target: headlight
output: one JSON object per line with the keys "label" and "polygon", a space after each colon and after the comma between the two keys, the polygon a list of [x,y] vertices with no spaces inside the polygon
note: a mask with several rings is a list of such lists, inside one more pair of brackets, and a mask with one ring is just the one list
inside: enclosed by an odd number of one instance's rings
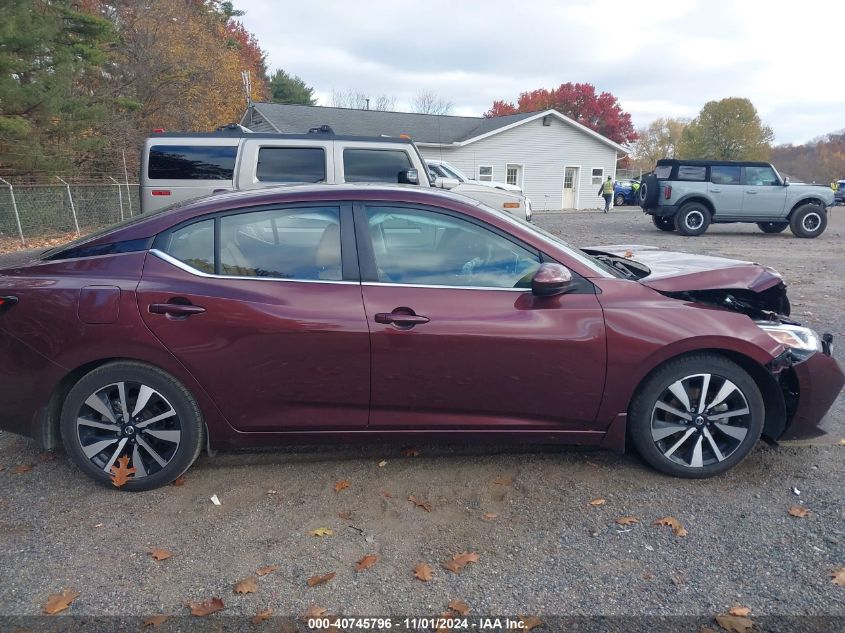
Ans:
{"label": "headlight", "polygon": [[821,351],[821,346],[819,337],[814,331],[808,328],[794,325],[780,324],[769,322],[757,322],[757,325],[770,336],[780,343],[790,348],[808,351]]}

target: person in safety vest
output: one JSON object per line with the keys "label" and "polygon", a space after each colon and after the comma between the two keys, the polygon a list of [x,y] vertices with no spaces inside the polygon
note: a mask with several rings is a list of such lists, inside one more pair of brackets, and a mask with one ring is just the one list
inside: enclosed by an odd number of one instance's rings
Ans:
{"label": "person in safety vest", "polygon": [[606,182],[602,184],[599,190],[598,195],[604,198],[605,204],[604,209],[604,213],[608,213],[613,196],[614,187],[613,184],[612,177],[608,176]]}

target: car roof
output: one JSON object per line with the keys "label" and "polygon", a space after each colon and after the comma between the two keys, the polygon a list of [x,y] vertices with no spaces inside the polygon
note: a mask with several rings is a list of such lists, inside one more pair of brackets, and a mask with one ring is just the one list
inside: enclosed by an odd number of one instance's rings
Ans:
{"label": "car roof", "polygon": [[747,166],[770,167],[771,163],[760,161],[740,161],[718,160],[706,160],[662,159],[657,160],[657,166],[674,166],[678,165],[691,166]]}
{"label": "car roof", "polygon": [[176,139],[220,139],[243,138],[248,140],[257,139],[288,140],[333,141],[351,141],[411,144],[413,139],[391,136],[368,136],[340,135],[329,133],[291,134],[273,133],[255,133],[232,130],[227,130],[223,132],[158,132],[150,134],[147,141],[151,142],[157,139],[165,139],[169,140]]}

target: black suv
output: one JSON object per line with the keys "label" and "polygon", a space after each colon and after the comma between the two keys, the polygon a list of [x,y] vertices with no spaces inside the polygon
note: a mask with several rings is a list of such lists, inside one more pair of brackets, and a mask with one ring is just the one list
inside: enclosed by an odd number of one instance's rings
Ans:
{"label": "black suv", "polygon": [[676,230],[683,235],[696,236],[705,232],[711,223],[754,222],[765,233],[779,233],[789,227],[797,237],[814,238],[821,234],[827,226],[827,208],[834,204],[833,190],[827,186],[795,184],[791,186],[787,179],[782,178],[771,164],[762,162],[707,161],[699,160],[660,159],[653,172],[645,177],[639,191],[639,200],[644,212],[653,216],[654,226],[664,231]]}

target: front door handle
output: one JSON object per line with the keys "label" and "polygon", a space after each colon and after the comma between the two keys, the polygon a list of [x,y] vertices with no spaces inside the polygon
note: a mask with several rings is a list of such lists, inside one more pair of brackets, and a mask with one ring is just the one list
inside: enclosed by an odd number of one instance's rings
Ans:
{"label": "front door handle", "polygon": [[746,193],[752,195],[756,195],[758,192],[755,190],[747,190]]}
{"label": "front door handle", "polygon": [[172,303],[157,303],[148,305],[149,312],[153,314],[160,314],[172,317],[179,317],[186,318],[186,317],[206,312],[206,308],[192,304]]}
{"label": "front door handle", "polygon": [[712,193],[721,193],[721,189],[711,188],[710,191]]}
{"label": "front door handle", "polygon": [[430,319],[424,316],[413,314],[409,314],[405,312],[394,312],[388,313],[377,313],[374,318],[377,323],[386,324],[392,324],[401,327],[409,328],[418,325],[428,323]]}

